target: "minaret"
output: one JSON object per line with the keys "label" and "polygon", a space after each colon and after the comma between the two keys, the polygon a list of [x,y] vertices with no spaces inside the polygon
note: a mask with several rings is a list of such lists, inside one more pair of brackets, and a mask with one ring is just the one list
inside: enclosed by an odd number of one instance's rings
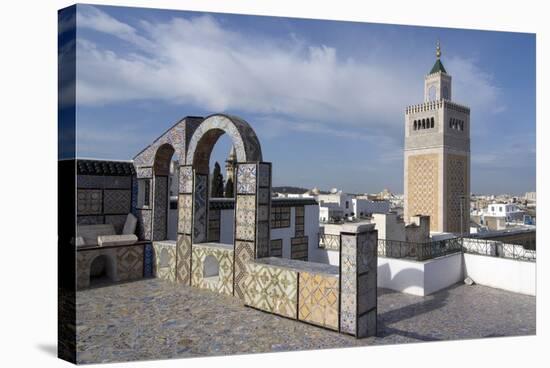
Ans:
{"label": "minaret", "polygon": [[226,174],[226,182],[230,177],[232,181],[234,183],[235,183],[234,172],[236,166],[237,160],[235,148],[233,145],[227,159],[225,162]]}
{"label": "minaret", "polygon": [[405,222],[410,222],[411,216],[420,215],[430,215],[430,230],[436,232],[469,233],[470,153],[470,108],[451,102],[452,90],[452,79],[445,69],[441,60],[441,48],[438,40],[436,50],[436,60],[431,70],[425,77],[424,103],[407,107],[405,115],[404,187],[405,200],[404,209]]}

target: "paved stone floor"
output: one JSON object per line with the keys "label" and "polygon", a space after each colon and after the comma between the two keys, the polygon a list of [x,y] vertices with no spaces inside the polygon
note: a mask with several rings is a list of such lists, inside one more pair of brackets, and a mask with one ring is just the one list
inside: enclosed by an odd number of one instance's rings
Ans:
{"label": "paved stone floor", "polygon": [[245,307],[236,299],[155,279],[147,279],[135,282],[85,290],[77,293],[77,360],[82,363],[159,359],[330,348],[473,338],[535,334],[535,298],[477,285],[469,286],[458,284],[427,297],[418,297],[382,289],[378,290],[378,337],[359,339]]}

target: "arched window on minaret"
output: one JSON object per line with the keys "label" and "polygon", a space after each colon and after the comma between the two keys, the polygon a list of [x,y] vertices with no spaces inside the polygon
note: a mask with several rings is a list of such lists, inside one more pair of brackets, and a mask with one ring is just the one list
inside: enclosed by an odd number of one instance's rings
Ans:
{"label": "arched window on minaret", "polygon": [[434,128],[435,124],[434,122],[434,118],[432,116],[431,121],[431,126],[429,127]]}
{"label": "arched window on minaret", "polygon": [[417,122],[415,119],[413,125],[413,130],[417,130]]}

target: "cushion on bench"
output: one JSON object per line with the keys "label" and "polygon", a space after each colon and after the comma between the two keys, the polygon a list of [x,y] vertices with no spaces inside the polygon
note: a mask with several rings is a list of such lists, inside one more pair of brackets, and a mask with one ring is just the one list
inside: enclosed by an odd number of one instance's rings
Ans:
{"label": "cushion on bench", "polygon": [[77,236],[83,238],[86,246],[98,245],[98,236],[103,235],[115,235],[116,233],[114,226],[111,224],[98,224],[94,225],[78,225],[77,230]]}
{"label": "cushion on bench", "polygon": [[138,239],[136,235],[132,234],[124,234],[122,235],[106,235],[98,236],[98,245],[101,246],[124,245],[130,245],[136,243]]}
{"label": "cushion on bench", "polygon": [[131,234],[135,234],[137,223],[137,218],[131,213],[130,212],[127,216],[122,232],[122,234],[126,235]]}

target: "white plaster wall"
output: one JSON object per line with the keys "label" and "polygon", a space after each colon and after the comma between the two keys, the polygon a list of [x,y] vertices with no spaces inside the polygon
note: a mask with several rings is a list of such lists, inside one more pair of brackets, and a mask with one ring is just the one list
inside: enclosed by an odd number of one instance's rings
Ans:
{"label": "white plaster wall", "polygon": [[373,222],[375,223],[375,227],[378,232],[378,239],[394,240],[399,241],[405,241],[405,223],[402,221],[398,221],[397,214],[395,213],[389,213],[387,214],[373,214]]}
{"label": "white plaster wall", "polygon": [[380,288],[385,288],[405,293],[422,296],[424,295],[424,266],[423,262],[417,262],[399,259],[389,258],[378,256],[378,265],[377,286]]}
{"label": "white plaster wall", "polygon": [[469,254],[464,254],[464,275],[470,277],[478,284],[518,293],[536,296],[536,263],[488,256]]}
{"label": "white plaster wall", "polygon": [[424,295],[428,295],[464,280],[463,265],[463,261],[462,252],[441,257],[425,262],[424,273]]}
{"label": "white plaster wall", "polygon": [[378,287],[385,288],[409,294],[421,296],[425,296],[455,284],[463,280],[463,262],[462,255],[458,253],[422,262],[410,260],[398,259],[382,257],[378,256]]}
{"label": "white plaster wall", "polygon": [[309,261],[314,262],[328,264],[338,266],[339,264],[339,251],[333,250],[327,250],[316,247],[312,247],[310,242],[310,247],[308,251],[309,252],[308,257],[309,257]]}

